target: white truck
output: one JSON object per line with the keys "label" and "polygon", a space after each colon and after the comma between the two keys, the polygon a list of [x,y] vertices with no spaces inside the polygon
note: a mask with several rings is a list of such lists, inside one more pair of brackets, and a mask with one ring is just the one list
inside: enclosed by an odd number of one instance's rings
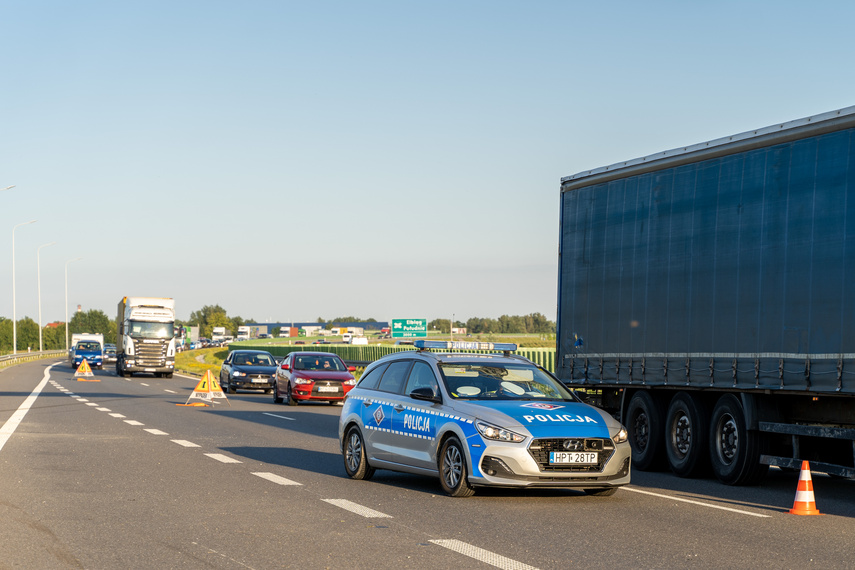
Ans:
{"label": "white truck", "polygon": [[237,341],[247,340],[251,339],[250,338],[250,326],[238,326],[237,333]]}
{"label": "white truck", "polygon": [[213,327],[212,332],[211,341],[224,341],[226,336],[226,327]]}
{"label": "white truck", "polygon": [[152,373],[156,376],[171,378],[174,371],[175,349],[174,329],[175,313],[174,299],[168,298],[139,297],[124,297],[118,304],[118,324],[116,373],[121,377],[130,376],[134,373]]}

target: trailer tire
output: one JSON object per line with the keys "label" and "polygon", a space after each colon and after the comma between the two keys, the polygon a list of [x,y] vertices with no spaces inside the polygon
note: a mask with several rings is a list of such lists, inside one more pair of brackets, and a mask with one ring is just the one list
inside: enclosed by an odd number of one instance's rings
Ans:
{"label": "trailer tire", "polygon": [[729,485],[753,485],[759,483],[767,473],[769,467],[760,463],[760,456],[762,452],[762,435],[756,431],[747,429],[744,411],[739,399],[732,394],[726,394],[720,397],[713,409],[711,416],[709,434],[710,461],[714,475],[722,482]]}
{"label": "trailer tire", "polygon": [[632,459],[633,467],[646,471],[661,469],[664,465],[664,451],[663,447],[664,433],[662,426],[662,407],[649,391],[638,391],[632,397],[627,408],[627,420],[626,425],[632,450]]}
{"label": "trailer tire", "polygon": [[687,392],[678,392],[671,401],[666,417],[665,428],[665,445],[669,466],[674,473],[681,477],[687,477],[698,476],[707,467],[709,454],[707,450],[709,421],[707,413],[702,401]]}

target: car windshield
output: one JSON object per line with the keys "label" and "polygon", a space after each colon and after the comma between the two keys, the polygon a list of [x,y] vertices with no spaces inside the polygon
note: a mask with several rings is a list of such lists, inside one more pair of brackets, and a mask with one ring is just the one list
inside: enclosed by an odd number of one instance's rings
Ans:
{"label": "car windshield", "polygon": [[89,351],[95,351],[100,350],[100,344],[96,342],[80,342],[76,345],[78,350]]}
{"label": "car windshield", "polygon": [[335,371],[344,371],[347,369],[339,358],[332,356],[299,355],[295,357],[294,364],[294,369],[299,370],[312,370]]}
{"label": "car windshield", "polygon": [[135,338],[168,339],[173,338],[174,334],[174,330],[173,323],[163,323],[135,321],[129,321],[129,326],[130,336]]}
{"label": "car windshield", "polygon": [[573,396],[565,387],[535,366],[520,363],[500,364],[489,362],[462,362],[458,363],[444,363],[439,366],[446,387],[451,396],[456,399],[479,400],[572,400]]}
{"label": "car windshield", "polygon": [[234,356],[234,364],[244,366],[275,366],[275,363],[272,357],[268,354],[261,354],[239,353]]}

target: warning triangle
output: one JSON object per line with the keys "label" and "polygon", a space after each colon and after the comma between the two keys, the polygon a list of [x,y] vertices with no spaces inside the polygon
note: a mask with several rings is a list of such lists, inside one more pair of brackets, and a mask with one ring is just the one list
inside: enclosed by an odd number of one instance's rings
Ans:
{"label": "warning triangle", "polygon": [[[74,375],[75,378],[86,377],[90,378],[94,378],[94,374],[91,369],[86,359],[83,359],[80,365],[76,371]],[[99,381],[97,380],[90,380],[93,381]]]}
{"label": "warning triangle", "polygon": [[196,386],[184,405],[190,405],[191,400],[195,399],[200,400],[204,403],[213,405],[215,399],[225,399],[230,406],[228,399],[217,381],[209,369],[200,381]]}

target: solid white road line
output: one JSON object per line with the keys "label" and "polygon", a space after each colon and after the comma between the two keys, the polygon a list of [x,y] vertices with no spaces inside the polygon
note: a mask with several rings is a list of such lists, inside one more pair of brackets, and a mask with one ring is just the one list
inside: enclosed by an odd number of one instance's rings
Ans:
{"label": "solid white road line", "polygon": [[295,421],[295,418],[288,417],[270,413],[265,412],[264,415],[266,415],[282,419],[288,420]]}
{"label": "solid white road line", "polygon": [[195,447],[200,447],[200,446],[192,442],[185,440],[170,440],[173,442],[184,447],[192,448]]}
{"label": "solid white road line", "polygon": [[430,542],[493,566],[506,570],[537,570],[537,568],[483,549],[468,544],[457,540],[431,540]]}
{"label": "solid white road line", "polygon": [[208,453],[204,454],[204,455],[211,458],[224,463],[241,463],[243,462],[231,457],[222,454]]}
{"label": "solid white road line", "polygon": [[10,437],[15,431],[47,383],[50,379],[50,369],[55,365],[51,365],[45,370],[43,379],[6,422],[0,428],[0,451]]}
{"label": "solid white road line", "polygon": [[292,485],[301,486],[302,484],[298,482],[290,480],[272,473],[264,472],[253,472],[252,474],[272,482],[276,483],[280,485],[288,486]]}
{"label": "solid white road line", "polygon": [[150,428],[143,430],[153,435],[170,435],[166,432],[164,432],[158,429]]}
{"label": "solid white road line", "polygon": [[389,515],[380,512],[360,505],[344,499],[323,499],[321,500],[338,507],[367,518],[394,518]]}
{"label": "solid white road line", "polygon": [[624,486],[620,488],[622,490],[629,491],[667,499],[696,505],[716,509],[752,516],[762,518],[771,518],[771,515],[757,513],[706,503],[699,501],[691,500],[664,494],[661,494],[630,487]]}

